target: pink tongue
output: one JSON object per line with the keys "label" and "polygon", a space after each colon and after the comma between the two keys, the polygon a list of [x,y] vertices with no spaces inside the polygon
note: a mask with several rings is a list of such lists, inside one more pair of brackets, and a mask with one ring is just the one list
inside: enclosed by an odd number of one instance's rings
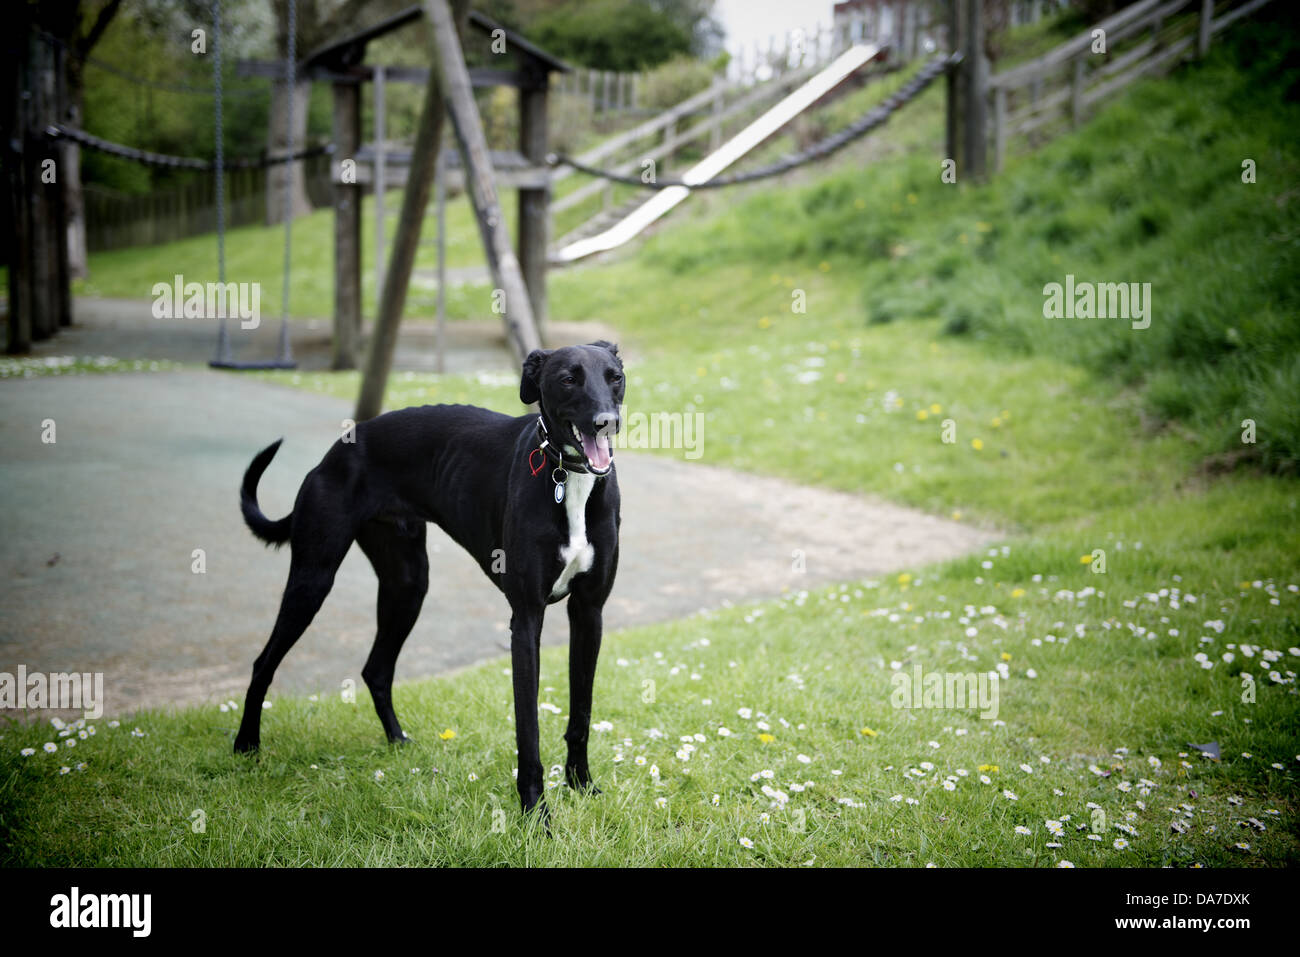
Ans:
{"label": "pink tongue", "polygon": [[582,435],[583,449],[589,463],[597,469],[602,471],[608,468],[611,462],[611,456],[608,436],[589,437],[584,431]]}

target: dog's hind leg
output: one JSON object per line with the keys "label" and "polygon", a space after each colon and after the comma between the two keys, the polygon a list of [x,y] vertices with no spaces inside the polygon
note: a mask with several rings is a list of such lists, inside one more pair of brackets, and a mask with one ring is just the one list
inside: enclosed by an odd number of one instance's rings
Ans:
{"label": "dog's hind leg", "polygon": [[[522,810],[526,813],[538,805],[543,796],[544,780],[539,747],[538,703],[540,656],[540,641],[544,615],[544,606],[536,608],[521,605],[514,608],[511,620],[512,677],[514,696],[518,758],[517,789],[520,797]],[[543,804],[542,814],[545,820],[546,809]]]}
{"label": "dog's hind leg", "polygon": [[397,657],[420,612],[428,587],[428,559],[426,547],[426,525],[422,522],[398,525],[373,520],[363,526],[357,537],[357,542],[369,559],[379,579],[377,606],[378,629],[375,641],[362,673],[373,700],[379,718],[390,743],[409,740],[401,728],[392,705],[391,691]]}
{"label": "dog's hind leg", "polygon": [[254,663],[252,679],[246,697],[240,728],[234,744],[235,752],[249,752],[257,750],[260,744],[260,722],[264,699],[278,665],[311,623],[332,587],[336,572],[351,545],[351,534],[322,526],[300,536],[295,528],[290,571],[276,622],[267,644]]}

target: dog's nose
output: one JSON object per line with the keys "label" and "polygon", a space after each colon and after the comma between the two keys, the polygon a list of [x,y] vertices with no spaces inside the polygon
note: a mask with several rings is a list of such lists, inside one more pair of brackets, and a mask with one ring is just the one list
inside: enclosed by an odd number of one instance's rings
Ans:
{"label": "dog's nose", "polygon": [[595,416],[594,423],[597,435],[610,435],[618,432],[620,427],[620,422],[618,414],[613,412],[604,412]]}

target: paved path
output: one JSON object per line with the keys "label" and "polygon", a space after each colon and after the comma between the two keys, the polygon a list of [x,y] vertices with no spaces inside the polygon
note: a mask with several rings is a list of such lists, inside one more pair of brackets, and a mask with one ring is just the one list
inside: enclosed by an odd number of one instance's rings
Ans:
{"label": "paved path", "polygon": [[[287,572],[288,554],[263,548],[243,526],[236,503],[239,480],[253,453],[279,436],[287,440],[260,485],[263,511],[276,518],[289,510],[299,483],[336,437],[349,403],[230,374],[200,370],[0,381],[0,483],[4,503],[0,517],[0,671],[104,671],[107,707],[112,714],[152,705],[241,698],[252,663],[268,636]],[[681,617],[719,603],[776,596],[783,589],[854,579],[952,557],[986,543],[986,534],[895,506],[644,454],[620,453],[617,464],[625,502],[620,575],[607,611],[608,629]],[[398,665],[398,680],[446,672],[507,653],[506,602],[471,560],[436,528],[430,528],[431,590]],[[354,546],[320,615],[277,673],[277,690],[337,690],[345,677],[357,680],[374,632],[376,579]],[[549,645],[565,642],[563,610],[552,607],[544,638]],[[41,444],[43,419],[57,422],[57,443]],[[791,574],[792,550],[806,552],[807,574]],[[206,552],[206,574],[192,573],[192,551]]]}

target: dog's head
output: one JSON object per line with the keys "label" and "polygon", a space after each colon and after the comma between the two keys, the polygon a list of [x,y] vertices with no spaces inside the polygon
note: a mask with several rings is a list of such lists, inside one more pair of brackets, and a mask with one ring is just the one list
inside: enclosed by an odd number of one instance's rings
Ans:
{"label": "dog's head", "polygon": [[621,426],[619,412],[624,396],[623,367],[615,345],[602,340],[592,344],[533,351],[524,361],[520,389],[520,400],[526,404],[539,402],[546,427],[553,441],[567,447],[572,455],[584,454],[589,471],[598,475],[607,473],[612,466],[612,439]]}

